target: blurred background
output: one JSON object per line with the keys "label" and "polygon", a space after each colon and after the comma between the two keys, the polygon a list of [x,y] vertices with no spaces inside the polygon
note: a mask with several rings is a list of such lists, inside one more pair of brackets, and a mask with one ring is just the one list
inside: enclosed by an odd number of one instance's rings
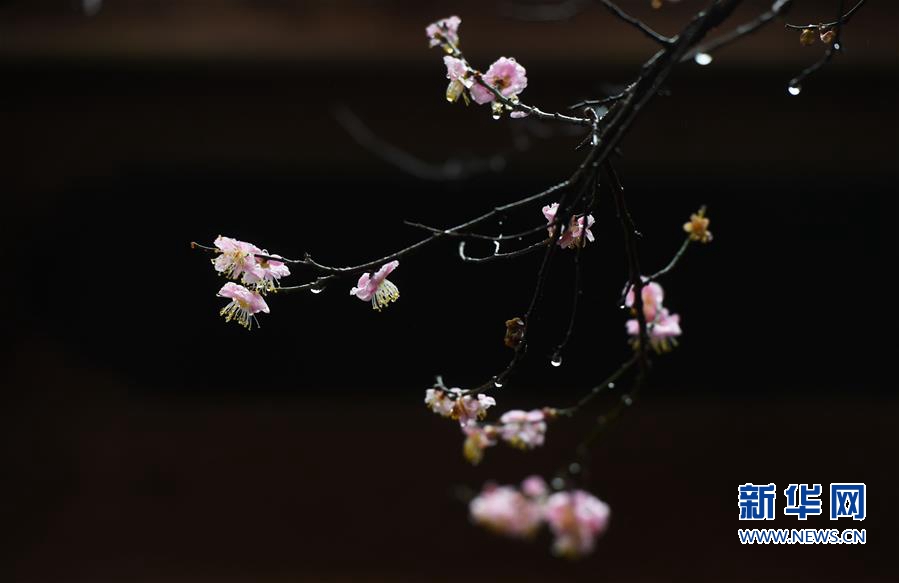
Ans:
{"label": "blurred background", "polygon": [[[896,463],[895,300],[889,279],[896,266],[897,16],[894,2],[869,1],[843,33],[846,52],[788,96],[786,82],[823,53],[776,24],[715,55],[709,66],[684,63],[631,130],[618,163],[639,228],[646,271],[664,266],[682,240],[681,224],[702,204],[708,204],[714,243],[694,248],[664,282],[668,307],[682,316],[682,346],[660,360],[640,400],[593,448],[591,471],[580,484],[612,505],[612,524],[592,557],[573,563],[552,559],[546,532],[533,545],[497,538],[470,524],[460,494],[491,480],[512,484],[533,473],[549,476],[570,458],[580,436],[619,395],[612,394],[580,418],[551,425],[546,447],[530,454],[496,446],[477,469],[464,463],[459,429],[428,411],[421,402],[436,373],[454,387],[482,382],[506,365],[503,322],[526,311],[540,256],[483,265],[461,264],[451,241],[406,258],[392,277],[403,297],[382,314],[349,296],[350,279],[321,293],[274,296],[260,329],[248,332],[218,317],[220,279],[190,243],[228,234],[290,257],[308,251],[324,263],[352,265],[421,238],[403,218],[446,227],[560,181],[580,162],[577,133],[533,120],[492,120],[487,109],[447,104],[441,54],[428,50],[423,27],[437,18],[459,13],[466,56],[483,70],[499,55],[514,56],[528,68],[527,102],[553,112],[584,98],[605,96],[631,80],[655,46],[591,3],[436,2],[245,0],[4,0],[0,5],[3,249],[11,273],[4,290],[2,521],[6,535],[3,581],[588,580],[888,580],[894,578],[896,504],[889,503]],[[620,233],[608,199],[597,212],[596,241],[584,255],[586,289],[577,329],[558,369],[549,360],[566,327],[573,273],[570,255],[559,257],[523,371],[495,393],[500,409],[569,405],[627,358],[623,315],[615,306],[626,275]],[[756,527],[867,528],[867,546],[740,546],[736,486],[745,483],[821,483],[866,482],[869,518],[859,525],[813,517],[804,524],[783,517]],[[706,2],[687,0],[656,11],[637,0],[621,3],[664,33],[673,34]],[[833,20],[838,2],[797,2],[789,22]],[[489,228],[523,230],[542,220],[537,206]],[[758,15],[767,2],[746,0],[731,25]]]}

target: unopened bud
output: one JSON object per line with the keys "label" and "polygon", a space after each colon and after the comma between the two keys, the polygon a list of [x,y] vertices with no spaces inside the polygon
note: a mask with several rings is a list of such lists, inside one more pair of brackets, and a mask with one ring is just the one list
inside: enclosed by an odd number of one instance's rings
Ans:
{"label": "unopened bud", "polygon": [[506,321],[506,332],[504,340],[504,345],[510,348],[517,349],[524,338],[525,328],[525,322],[520,318],[517,317]]}
{"label": "unopened bud", "polygon": [[802,31],[800,35],[800,44],[804,46],[809,46],[815,43],[816,37],[816,33],[813,29],[807,28]]}

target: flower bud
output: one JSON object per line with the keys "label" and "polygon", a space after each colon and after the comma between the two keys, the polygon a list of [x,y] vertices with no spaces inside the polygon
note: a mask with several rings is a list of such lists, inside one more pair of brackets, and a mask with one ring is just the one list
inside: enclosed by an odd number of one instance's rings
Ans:
{"label": "flower bud", "polygon": [[808,28],[802,31],[800,35],[800,44],[804,46],[809,46],[815,43],[816,35],[815,30]]}

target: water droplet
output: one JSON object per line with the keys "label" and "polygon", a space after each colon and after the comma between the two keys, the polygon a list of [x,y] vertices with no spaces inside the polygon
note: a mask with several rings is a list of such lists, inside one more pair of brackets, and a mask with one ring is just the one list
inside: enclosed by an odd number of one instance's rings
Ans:
{"label": "water droplet", "polygon": [[495,379],[493,385],[497,388],[501,388],[503,385],[503,383],[499,380]]}
{"label": "water droplet", "polygon": [[622,395],[621,399],[623,404],[626,406],[628,406],[632,405],[633,401],[633,400],[630,395],[624,394],[626,395]]}
{"label": "water droplet", "polygon": [[842,48],[841,47],[839,43],[834,43],[833,48],[838,51]]}
{"label": "water droplet", "polygon": [[709,53],[700,52],[695,55],[694,60],[698,65],[703,66],[707,66],[713,61],[713,57]]}
{"label": "water droplet", "polygon": [[559,477],[557,477],[552,479],[551,484],[551,485],[554,489],[559,490],[563,489],[565,485],[565,483],[563,479]]}
{"label": "water droplet", "polygon": [[316,283],[310,289],[311,293],[315,294],[319,294],[323,292],[326,288],[326,284]]}
{"label": "water droplet", "polygon": [[619,307],[619,309],[624,310],[628,307],[624,304],[621,304]]}
{"label": "water droplet", "polygon": [[801,86],[797,85],[792,85],[788,87],[788,93],[793,96],[797,96],[800,94],[801,90]]}
{"label": "water droplet", "polygon": [[615,383],[613,382],[609,382],[607,386],[608,386],[609,389],[614,389],[615,387]]}
{"label": "water droplet", "polygon": [[557,353],[552,356],[551,363],[552,367],[557,367],[561,366],[562,362],[562,359],[561,354]]}
{"label": "water droplet", "polygon": [[569,465],[568,471],[572,474],[576,474],[580,473],[581,469],[581,468],[580,464],[574,462]]}
{"label": "water droplet", "polygon": [[499,113],[493,113],[492,115],[492,119],[494,120],[498,120],[501,118],[501,114]]}

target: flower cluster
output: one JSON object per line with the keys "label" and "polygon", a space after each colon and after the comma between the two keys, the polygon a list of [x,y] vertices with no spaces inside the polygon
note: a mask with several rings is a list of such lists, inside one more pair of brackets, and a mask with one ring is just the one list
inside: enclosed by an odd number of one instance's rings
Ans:
{"label": "flower cluster", "polygon": [[385,278],[396,269],[399,263],[396,259],[385,264],[376,272],[372,275],[367,272],[360,276],[356,286],[350,290],[350,294],[363,301],[370,301],[374,309],[379,311],[399,298],[399,290],[396,285]]}
{"label": "flower cluster", "polygon": [[586,491],[580,490],[562,491],[551,493],[543,479],[538,476],[531,476],[523,482],[520,489],[510,486],[486,485],[480,494],[470,501],[469,510],[473,521],[499,534],[516,538],[529,538],[535,535],[542,523],[546,523],[554,536],[553,554],[570,558],[582,557],[593,551],[596,538],[607,529],[610,515],[609,506]]}
{"label": "flower cluster", "polygon": [[478,394],[476,398],[466,394],[459,388],[444,389],[432,388],[426,391],[425,404],[434,412],[444,417],[458,420],[463,427],[476,421],[484,419],[488,408],[496,405],[495,399],[484,394]]}
{"label": "flower cluster", "polygon": [[[592,242],[596,239],[590,229],[596,221],[592,215],[578,217],[572,216],[568,226],[564,226],[558,240],[558,245],[563,248],[566,249],[585,245],[587,241]],[[554,236],[556,227],[555,222],[559,207],[559,203],[553,203],[542,208],[542,212],[548,223],[548,232],[550,237]]]}
{"label": "flower cluster", "polygon": [[[647,330],[652,348],[658,352],[664,352],[669,350],[677,344],[676,337],[681,336],[680,319],[679,315],[670,313],[668,309],[663,307],[664,290],[657,282],[647,282],[642,288],[641,296],[643,304],[643,312],[647,325]],[[639,341],[639,324],[637,318],[626,321],[626,328],[635,346]],[[634,290],[630,288],[625,299],[625,305],[636,314],[634,306],[635,300]]]}
{"label": "flower cluster", "polygon": [[486,416],[488,409],[496,405],[495,398],[482,394],[473,396],[458,388],[446,388],[439,386],[427,390],[424,401],[427,407],[439,415],[459,421],[462,430],[466,437],[463,447],[464,457],[475,466],[482,460],[486,448],[496,445],[501,440],[518,449],[527,450],[543,445],[547,426],[546,421],[556,416],[556,410],[551,408],[537,409],[528,412],[521,410],[511,410],[504,413],[496,424],[479,424]]}
{"label": "flower cluster", "polygon": [[[510,111],[513,118],[525,117],[528,113],[515,110],[519,95],[527,86],[526,69],[513,58],[499,57],[483,74],[471,67],[458,51],[459,37],[458,30],[461,20],[457,15],[433,23],[426,27],[426,33],[431,47],[442,46],[447,54],[444,58],[449,82],[446,92],[447,101],[456,102],[461,96],[467,105],[472,101],[478,104],[491,104],[494,118],[499,118],[504,111]],[[497,93],[509,102],[501,103],[497,98]]]}
{"label": "flower cluster", "polygon": [[276,291],[282,277],[290,275],[290,270],[284,262],[278,260],[281,256],[269,254],[267,250],[261,249],[254,244],[219,235],[214,242],[214,250],[219,254],[212,262],[215,270],[223,276],[241,283],[228,282],[219,291],[217,295],[232,300],[219,312],[228,321],[235,321],[249,330],[256,321],[255,313],[269,313],[269,308],[262,296],[267,293]]}

